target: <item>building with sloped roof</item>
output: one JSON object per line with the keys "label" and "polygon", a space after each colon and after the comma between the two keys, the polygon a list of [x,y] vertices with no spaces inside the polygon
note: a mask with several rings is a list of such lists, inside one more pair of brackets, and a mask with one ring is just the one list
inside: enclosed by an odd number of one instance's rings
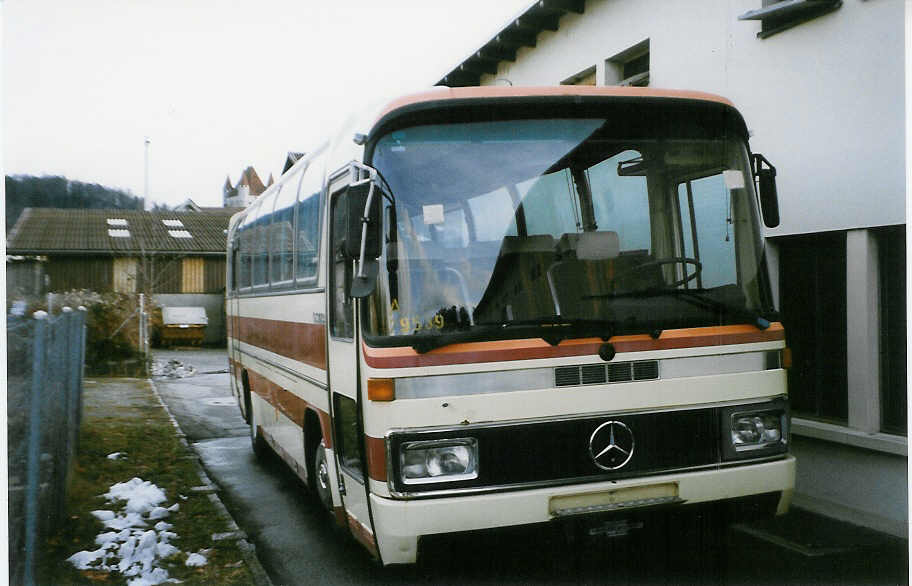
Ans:
{"label": "building with sloped roof", "polygon": [[223,203],[225,207],[246,207],[256,199],[266,188],[274,183],[274,179],[271,173],[267,184],[264,184],[255,170],[252,166],[248,166],[242,173],[236,185],[232,187],[230,176],[226,177],[226,181],[223,187]]}
{"label": "building with sloped roof", "polygon": [[23,280],[8,280],[8,297],[83,289],[101,292],[144,293],[153,296],[158,304],[164,306],[205,306],[210,319],[207,342],[217,342],[224,339],[224,304],[226,235],[229,221],[238,208],[206,208],[200,211],[159,211],[79,209],[26,208],[7,238],[8,275],[23,275]]}

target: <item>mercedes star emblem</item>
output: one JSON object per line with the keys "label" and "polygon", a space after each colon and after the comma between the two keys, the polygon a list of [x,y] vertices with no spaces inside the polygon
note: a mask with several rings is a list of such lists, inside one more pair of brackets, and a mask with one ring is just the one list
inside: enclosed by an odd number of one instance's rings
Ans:
{"label": "mercedes star emblem", "polygon": [[611,420],[602,424],[592,433],[589,443],[589,453],[595,465],[604,470],[613,471],[621,468],[629,462],[634,452],[634,436],[629,427],[620,421]]}

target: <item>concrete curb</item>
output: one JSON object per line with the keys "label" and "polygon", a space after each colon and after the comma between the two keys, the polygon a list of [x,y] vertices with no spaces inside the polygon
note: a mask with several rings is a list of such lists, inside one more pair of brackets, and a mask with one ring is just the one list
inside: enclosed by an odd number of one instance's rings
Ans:
{"label": "concrete curb", "polygon": [[[206,488],[205,492],[221,516],[228,524],[229,532],[222,534],[213,534],[213,540],[236,539],[245,561],[254,578],[254,585],[259,586],[274,586],[261,564],[255,553],[255,545],[249,542],[245,533],[240,529],[228,510],[222,502],[217,493],[218,488],[207,475],[197,454],[196,467],[202,486],[194,489]],[[159,393],[153,379],[146,379],[156,398],[164,410],[175,429],[180,442],[189,449],[194,449],[187,440],[184,432]]]}

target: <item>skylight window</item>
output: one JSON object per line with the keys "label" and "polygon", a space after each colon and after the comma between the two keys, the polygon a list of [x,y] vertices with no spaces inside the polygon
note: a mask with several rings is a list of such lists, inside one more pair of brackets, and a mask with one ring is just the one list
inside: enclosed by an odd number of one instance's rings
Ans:
{"label": "skylight window", "polygon": [[192,234],[185,230],[168,230],[169,235],[174,238],[184,239],[188,239],[193,238]]}
{"label": "skylight window", "polygon": [[183,228],[184,226],[181,220],[175,219],[163,219],[162,222],[164,225],[170,228]]}
{"label": "skylight window", "polygon": [[108,233],[109,237],[118,238],[130,238],[131,236],[130,231],[125,229],[108,229]]}
{"label": "skylight window", "polygon": [[122,218],[107,218],[106,221],[109,226],[117,226],[124,227],[128,226],[127,220]]}

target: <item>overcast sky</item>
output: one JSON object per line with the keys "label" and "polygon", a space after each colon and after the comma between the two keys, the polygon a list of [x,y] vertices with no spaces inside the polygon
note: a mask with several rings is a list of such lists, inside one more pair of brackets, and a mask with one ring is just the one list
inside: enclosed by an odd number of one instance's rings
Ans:
{"label": "overcast sky", "polygon": [[154,201],[174,206],[189,197],[201,205],[221,205],[221,190],[227,175],[235,184],[244,166],[253,165],[265,183],[270,173],[279,175],[287,150],[305,150],[362,105],[382,97],[430,86],[526,7],[532,0],[248,0],[7,0],[0,3],[3,22],[3,166],[6,174],[54,174],[125,189],[141,197],[144,191],[144,137],[149,136],[149,197]]}

